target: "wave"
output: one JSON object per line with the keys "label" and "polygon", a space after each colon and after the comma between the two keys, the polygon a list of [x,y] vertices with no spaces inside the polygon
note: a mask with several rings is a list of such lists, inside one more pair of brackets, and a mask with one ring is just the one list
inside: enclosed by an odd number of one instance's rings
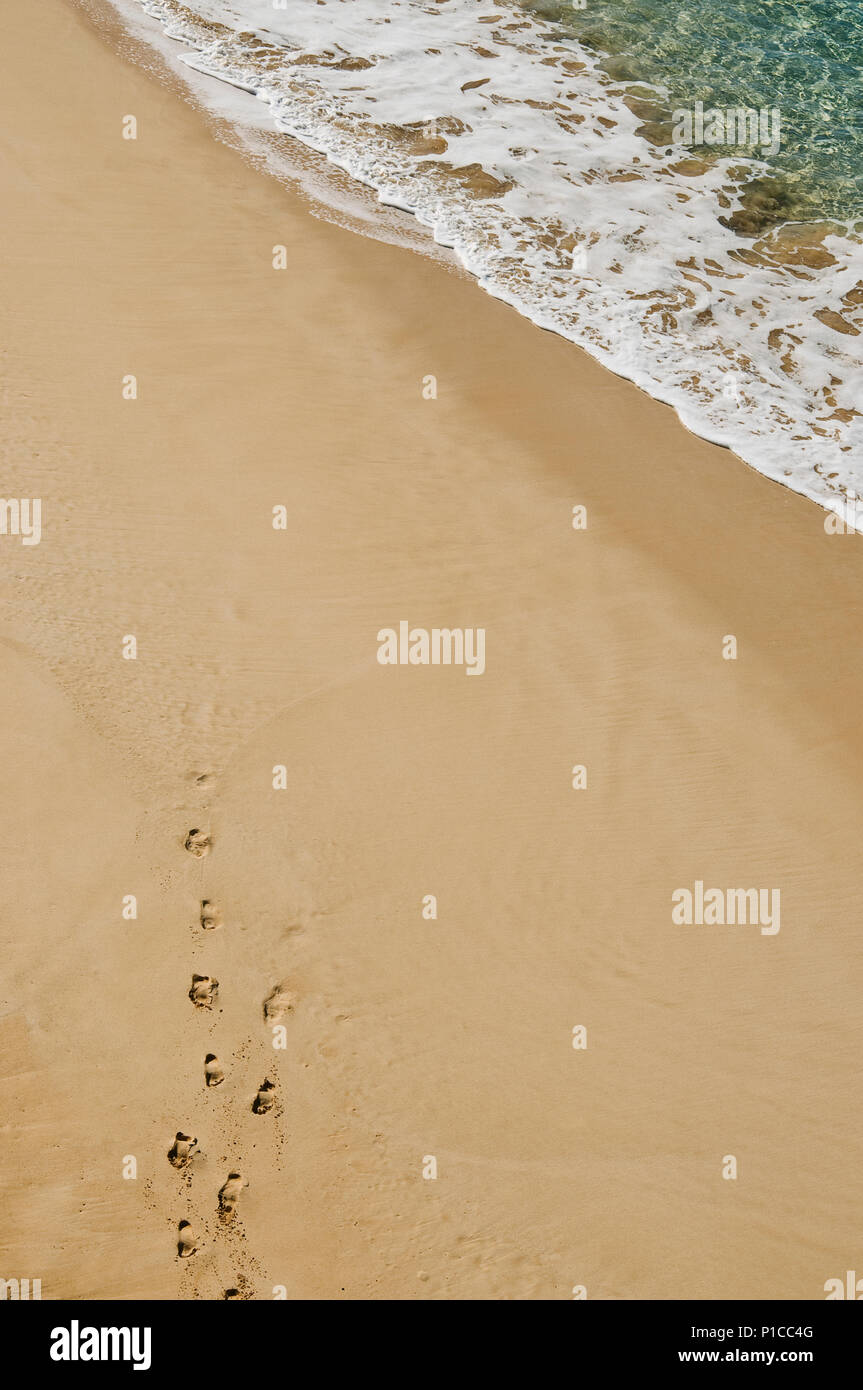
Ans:
{"label": "wave", "polygon": [[846,498],[863,494],[863,418],[856,408],[863,383],[858,342],[863,326],[863,223],[799,215],[803,203],[758,152],[680,148],[670,122],[672,93],[660,83],[643,83],[559,24],[528,9],[489,0],[289,0],[279,9],[269,0],[195,0],[193,7],[170,0],[126,0],[156,19],[167,37],[183,46],[182,63],[259,98],[262,126],[297,138],[374,191],[381,204],[410,211],[493,294],[536,323],[579,344],[609,368],[673,407],[691,432],[730,448],[753,467],[834,511],[847,514]]}

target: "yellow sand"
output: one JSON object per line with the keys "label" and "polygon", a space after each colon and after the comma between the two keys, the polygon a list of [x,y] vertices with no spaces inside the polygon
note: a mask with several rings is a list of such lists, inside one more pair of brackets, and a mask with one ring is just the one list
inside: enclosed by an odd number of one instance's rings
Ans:
{"label": "yellow sand", "polygon": [[[823,1298],[824,1281],[859,1266],[860,853],[863,542],[825,534],[821,512],[685,432],[671,412],[435,262],[312,219],[303,201],[215,140],[205,115],[122,55],[66,0],[42,0],[6,12],[0,148],[5,191],[2,495],[43,499],[44,535],[38,547],[2,535],[2,725],[1,1276],[42,1278],[42,1298],[215,1298],[230,1286],[262,1298],[529,1299],[718,1298]],[[379,666],[376,633],[405,619],[413,625],[486,628],[487,671]],[[710,886],[780,888],[782,928],[673,926],[670,894],[699,880]],[[278,1052],[261,1005],[279,983],[294,998]],[[166,1160],[177,1130],[199,1138],[189,1180]],[[216,1195],[232,1170],[247,1179],[232,1220],[219,1222]],[[215,1010],[195,1009],[187,997],[193,972],[220,980]],[[254,1116],[251,1105],[265,1076],[276,1082],[277,1108]],[[198,1253],[176,1259],[178,1221],[192,1221]],[[191,827],[213,836],[203,859],[182,848]],[[224,925],[201,931],[200,900],[216,902]],[[222,1087],[204,1087],[208,1051],[226,1068]],[[289,247],[288,270],[270,266],[277,243]],[[137,376],[138,400],[121,398],[124,375]],[[571,529],[573,505],[587,507],[587,530]],[[587,766],[587,789],[571,788],[573,765]],[[738,660],[722,660],[725,635],[737,636]],[[572,1048],[573,1026],[587,1027],[587,1050]],[[737,1180],[722,1179],[724,1156],[737,1157]],[[139,139],[120,138],[131,112]]]}

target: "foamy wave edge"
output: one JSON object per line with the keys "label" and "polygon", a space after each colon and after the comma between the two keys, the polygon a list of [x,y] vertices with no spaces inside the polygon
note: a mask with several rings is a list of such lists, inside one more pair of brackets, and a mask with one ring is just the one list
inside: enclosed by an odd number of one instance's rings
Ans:
{"label": "foamy wave edge", "polygon": [[[698,370],[702,399],[649,369],[646,360],[659,341],[632,312],[632,301],[609,286],[585,294],[591,319],[601,310],[608,343],[600,341],[597,332],[543,301],[542,287],[533,280],[511,289],[477,244],[476,229],[461,209],[409,196],[399,178],[417,184],[415,162],[396,170],[383,171],[370,153],[355,149],[333,123],[340,113],[331,109],[328,119],[291,99],[291,92],[276,89],[251,72],[236,30],[231,36],[235,49],[230,63],[213,61],[212,45],[178,24],[175,0],[111,0],[127,20],[131,3],[157,21],[165,37],[191,51],[169,50],[171,57],[194,71],[251,94],[267,107],[274,128],[296,139],[374,192],[380,205],[409,211],[431,233],[435,243],[452,249],[464,267],[487,292],[539,326],[577,344],[607,368],[674,409],[682,424],[694,435],[727,448],[756,470],[848,520],[847,498],[863,493],[863,428],[852,410],[843,441],[791,433],[807,427],[807,422],[788,412],[786,428],[765,434],[747,428],[745,421],[763,407],[769,387],[779,391],[779,416],[792,398],[786,383],[760,379],[764,388],[735,415],[723,405],[722,388],[734,363],[724,346],[712,356],[692,350],[675,363],[678,376]],[[859,274],[859,247],[834,236],[822,239],[825,247],[845,258],[849,275]],[[738,245],[733,234],[717,232],[716,243],[703,248],[706,256]],[[860,389],[859,365],[845,362],[844,387]],[[590,71],[596,59],[570,40],[568,46]],[[708,193],[716,190],[726,174],[720,163]],[[638,352],[633,352],[633,327],[645,330]],[[798,456],[789,469],[785,451],[791,449]],[[848,279],[837,276],[834,299]],[[674,358],[666,343],[663,347],[666,363]],[[181,6],[193,22],[202,17]],[[768,409],[778,412],[775,394]],[[748,379],[742,389],[754,388]]]}

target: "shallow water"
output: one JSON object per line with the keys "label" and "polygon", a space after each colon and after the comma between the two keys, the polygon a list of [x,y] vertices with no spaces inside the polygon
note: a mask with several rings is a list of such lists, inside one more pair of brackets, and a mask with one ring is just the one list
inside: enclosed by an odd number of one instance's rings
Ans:
{"label": "shallow water", "polygon": [[577,10],[569,0],[523,0],[522,8],[555,21],[572,36],[613,57],[608,66],[615,72],[629,71],[636,79],[666,87],[673,105],[688,105],[700,99],[708,106],[779,107],[784,141],[778,155],[767,160],[774,171],[788,179],[808,215],[845,221],[863,217],[863,101],[860,84],[863,67],[863,8],[854,0],[705,0],[683,5],[668,0],[589,0],[585,9]]}
{"label": "shallow water", "polygon": [[[846,0],[805,5],[717,0],[680,10],[665,0],[588,0],[584,11],[554,0],[498,4],[483,0],[289,0],[277,10],[269,0],[123,1],[140,5],[181,45],[182,61],[258,95],[262,126],[292,134],[374,189],[382,201],[411,211],[476,274],[484,288],[543,326],[559,332],[673,407],[691,430],[728,446],[761,471],[834,508],[848,491],[863,494],[863,430],[856,412],[863,384],[859,347],[863,325],[863,256],[856,227],[861,179],[858,66],[861,18]],[[778,149],[675,144],[674,111],[700,102],[721,107],[779,108],[782,136]]]}

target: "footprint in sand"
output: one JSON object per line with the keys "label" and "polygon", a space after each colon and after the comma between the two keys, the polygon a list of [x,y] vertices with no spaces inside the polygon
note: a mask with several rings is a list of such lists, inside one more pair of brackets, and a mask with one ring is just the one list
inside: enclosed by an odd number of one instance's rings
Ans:
{"label": "footprint in sand", "polygon": [[275,986],[263,1004],[263,1017],[266,1022],[277,1023],[288,1014],[293,1012],[295,1004],[295,996],[288,988],[284,982]]}
{"label": "footprint in sand", "polygon": [[221,1064],[215,1054],[207,1054],[205,1061],[205,1070],[206,1086],[213,1087],[220,1085],[225,1079],[225,1074]]}
{"label": "footprint in sand", "polygon": [[184,1169],[188,1164],[197,1149],[198,1143],[197,1138],[177,1132],[174,1143],[168,1153],[168,1159],[175,1168]]}
{"label": "footprint in sand", "polygon": [[185,849],[195,857],[202,857],[209,853],[212,842],[208,834],[197,828],[190,828],[184,843]]}
{"label": "footprint in sand", "polygon": [[220,1213],[226,1217],[230,1217],[234,1212],[237,1202],[244,1187],[249,1186],[240,1173],[233,1171],[228,1174],[227,1179],[220,1190],[218,1196]]}
{"label": "footprint in sand", "polygon": [[178,1256],[181,1258],[187,1258],[195,1253],[197,1249],[194,1234],[190,1222],[184,1220],[179,1223],[178,1228]]}
{"label": "footprint in sand", "polygon": [[219,982],[210,976],[193,974],[192,979],[192,986],[189,992],[189,998],[197,1008],[211,1009],[218,993]]}
{"label": "footprint in sand", "polygon": [[215,903],[210,900],[202,900],[200,906],[200,925],[205,930],[214,930],[221,926],[221,915],[218,908]]}
{"label": "footprint in sand", "polygon": [[268,1079],[265,1079],[260,1088],[252,1105],[252,1111],[256,1114],[263,1114],[270,1110],[273,1106],[275,1101],[275,1084]]}
{"label": "footprint in sand", "polygon": [[223,1293],[222,1297],[226,1300],[237,1300],[246,1301],[251,1300],[254,1296],[254,1289],[253,1285],[246,1274],[239,1273],[237,1277],[237,1286],[226,1288]]}

